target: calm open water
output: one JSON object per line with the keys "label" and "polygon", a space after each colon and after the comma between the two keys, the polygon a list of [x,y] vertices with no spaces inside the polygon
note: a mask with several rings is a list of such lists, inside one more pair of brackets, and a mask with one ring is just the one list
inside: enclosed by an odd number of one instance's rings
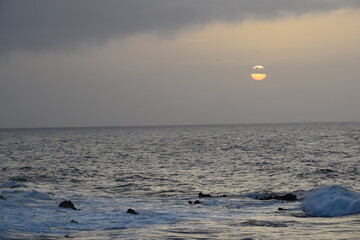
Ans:
{"label": "calm open water", "polygon": [[[214,126],[101,128],[31,129],[0,130],[0,194],[4,199],[0,199],[0,239],[219,239],[360,239],[360,123],[309,123],[305,124],[269,124]],[[292,193],[298,197],[299,201],[259,200],[260,197]],[[71,200],[80,211],[57,207],[62,200]],[[212,194],[213,198],[198,198],[198,192]],[[126,213],[128,207],[137,210],[138,215]],[[187,204],[200,199],[201,204]],[[228,197],[217,197],[224,194]]]}

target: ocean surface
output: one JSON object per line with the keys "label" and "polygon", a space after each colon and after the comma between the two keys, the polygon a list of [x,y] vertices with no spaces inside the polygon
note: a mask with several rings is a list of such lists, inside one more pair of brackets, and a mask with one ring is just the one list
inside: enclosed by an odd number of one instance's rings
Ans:
{"label": "ocean surface", "polygon": [[[352,123],[262,124],[246,125],[158,127],[80,128],[38,129],[0,129],[0,239],[248,239],[360,239],[360,122]],[[71,200],[78,210],[57,207],[64,200]],[[299,200],[290,201],[273,198],[293,193]],[[213,196],[199,199],[199,192]],[[138,214],[126,213],[129,208],[135,210]],[[188,203],[200,200],[200,204]]]}

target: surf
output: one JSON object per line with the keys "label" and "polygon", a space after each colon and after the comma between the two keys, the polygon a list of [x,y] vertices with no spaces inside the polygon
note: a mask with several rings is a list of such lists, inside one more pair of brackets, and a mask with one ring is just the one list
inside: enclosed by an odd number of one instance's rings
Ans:
{"label": "surf", "polygon": [[356,214],[360,213],[360,193],[351,190],[342,186],[336,185],[330,186],[324,186],[314,190],[309,193],[305,198],[301,206],[301,208],[305,210],[309,216],[320,217],[336,217]]}

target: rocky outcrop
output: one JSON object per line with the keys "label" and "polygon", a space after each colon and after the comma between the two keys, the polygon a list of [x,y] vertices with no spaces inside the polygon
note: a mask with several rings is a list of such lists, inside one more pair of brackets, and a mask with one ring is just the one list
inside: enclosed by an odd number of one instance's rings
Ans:
{"label": "rocky outcrop", "polygon": [[278,200],[291,201],[295,201],[297,200],[297,196],[291,193],[288,193],[284,195],[272,195],[258,198],[256,199],[263,200],[274,200],[272,199]]}
{"label": "rocky outcrop", "polygon": [[293,194],[289,193],[281,196],[275,196],[275,199],[280,200],[291,201],[295,201],[297,200],[297,196]]}
{"label": "rocky outcrop", "polygon": [[212,197],[210,194],[203,194],[201,191],[198,195],[199,198]]}
{"label": "rocky outcrop", "polygon": [[6,200],[6,198],[2,195],[0,195],[0,200]]}
{"label": "rocky outcrop", "polygon": [[65,208],[69,208],[75,210],[77,210],[77,208],[75,208],[74,204],[70,201],[64,201],[60,203],[59,206],[60,207]]}
{"label": "rocky outcrop", "polygon": [[127,213],[134,214],[138,214],[136,211],[130,208],[127,210]]}
{"label": "rocky outcrop", "polygon": [[[199,192],[198,197],[201,198],[209,198],[214,197],[209,194],[204,194],[201,192]],[[223,194],[220,195],[216,197],[227,197],[227,195]]]}

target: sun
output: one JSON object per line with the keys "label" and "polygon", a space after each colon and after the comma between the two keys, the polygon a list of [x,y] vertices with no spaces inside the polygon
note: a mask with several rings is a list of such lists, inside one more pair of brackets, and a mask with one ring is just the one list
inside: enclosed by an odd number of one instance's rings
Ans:
{"label": "sun", "polygon": [[252,68],[253,69],[263,70],[264,68],[264,67],[260,65],[257,65]]}
{"label": "sun", "polygon": [[253,79],[254,80],[261,80],[265,79],[266,75],[267,74],[252,73],[251,76]]}
{"label": "sun", "polygon": [[260,65],[257,65],[253,67],[252,70],[257,70],[255,71],[251,74],[252,79],[255,80],[262,80],[266,78],[267,74],[263,73],[264,69],[264,67]]}

